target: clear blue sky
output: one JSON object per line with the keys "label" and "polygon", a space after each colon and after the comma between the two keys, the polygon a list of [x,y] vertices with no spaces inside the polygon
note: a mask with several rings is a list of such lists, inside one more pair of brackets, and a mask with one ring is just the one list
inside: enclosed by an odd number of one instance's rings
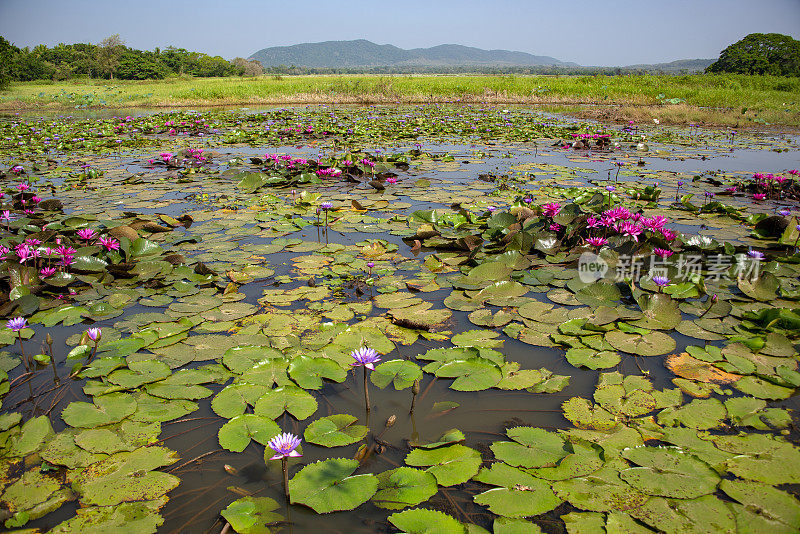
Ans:
{"label": "clear blue sky", "polygon": [[0,34],[18,46],[98,41],[118,32],[128,46],[145,50],[172,45],[226,57],[247,56],[264,47],[333,40],[366,39],[407,49],[450,43],[493,49],[517,50],[587,65],[621,65],[659,62],[690,58],[716,58],[724,47],[752,32],[788,34],[800,40],[800,0],[462,0],[385,2],[380,0],[335,2],[319,0],[273,1],[267,0],[0,0]]}

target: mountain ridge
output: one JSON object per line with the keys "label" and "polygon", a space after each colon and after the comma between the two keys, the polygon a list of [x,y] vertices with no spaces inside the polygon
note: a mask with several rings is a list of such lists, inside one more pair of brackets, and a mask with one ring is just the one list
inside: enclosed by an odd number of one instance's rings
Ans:
{"label": "mountain ridge", "polygon": [[444,44],[426,48],[403,49],[390,44],[380,45],[364,39],[345,41],[329,41],[263,48],[248,57],[257,60],[265,67],[284,65],[313,68],[408,66],[548,66],[578,67],[577,63],[565,62],[549,56],[539,56],[523,52],[504,50],[487,50],[455,44]]}

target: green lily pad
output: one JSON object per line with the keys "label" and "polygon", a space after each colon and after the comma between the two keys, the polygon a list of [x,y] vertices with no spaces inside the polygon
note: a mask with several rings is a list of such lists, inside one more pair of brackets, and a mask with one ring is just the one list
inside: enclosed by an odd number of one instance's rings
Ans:
{"label": "green lily pad", "polygon": [[459,444],[455,444],[450,446],[427,450],[418,448],[411,451],[406,457],[405,462],[409,465],[419,467],[428,467],[427,471],[435,476],[439,485],[450,486],[463,483],[470,479],[477,473],[481,463],[481,457],[478,451]]}
{"label": "green lily pad", "polygon": [[273,530],[269,527],[275,523],[282,521],[285,517],[273,511],[279,509],[279,504],[273,499],[266,497],[253,497],[249,496],[236,500],[219,513],[228,521],[235,532],[242,534],[270,534]]}
{"label": "green lily pad", "polygon": [[452,517],[442,512],[420,508],[392,514],[388,519],[395,527],[408,534],[468,534],[465,526]]}
{"label": "green lily pad", "polygon": [[306,441],[326,447],[332,447],[349,445],[363,439],[369,433],[369,428],[362,425],[353,425],[358,419],[354,416],[347,414],[337,414],[321,418],[311,423],[306,429],[304,434]]}
{"label": "green lily pad", "polygon": [[395,390],[401,390],[409,387],[422,376],[422,371],[417,364],[407,360],[402,360],[396,359],[383,362],[377,365],[374,370],[370,373],[370,380],[378,387],[382,389],[392,383]]}
{"label": "green lily pad", "polygon": [[331,359],[323,358],[312,358],[304,355],[292,359],[289,364],[288,371],[292,379],[303,389],[321,389],[323,386],[323,379],[328,379],[336,382],[340,382],[344,381],[347,375],[346,371],[342,369],[340,365]]}
{"label": "green lily pad", "polygon": [[438,490],[436,478],[428,472],[408,467],[399,467],[376,475],[378,479],[378,489],[371,501],[380,508],[396,510],[422,503],[434,495]]}
{"label": "green lily pad", "polygon": [[152,470],[172,464],[178,459],[174,451],[161,447],[143,447],[130,452],[120,452],[90,466],[80,473],[73,482],[73,488],[79,493],[81,503],[85,505],[110,506],[122,503],[155,499],[164,495],[179,485],[180,479],[172,475]]}
{"label": "green lily pad", "polygon": [[353,509],[367,501],[376,493],[378,485],[378,478],[373,474],[352,475],[359,465],[357,460],[339,458],[335,458],[313,463],[306,466],[289,481],[289,489],[292,503],[304,504],[320,514],[329,512]]}
{"label": "green lily pad", "polygon": [[248,405],[255,405],[256,401],[269,389],[266,386],[253,384],[239,383],[235,383],[226,387],[214,396],[211,403],[211,407],[216,414],[222,417],[229,419],[244,414]]}
{"label": "green lily pad", "polygon": [[676,349],[676,341],[670,336],[661,332],[653,332],[647,335],[635,334],[629,334],[618,330],[614,330],[605,334],[605,340],[609,343],[617,350],[641,356],[656,356],[670,353]]}
{"label": "green lily pad", "polygon": [[131,395],[123,393],[111,393],[106,395],[95,397],[94,403],[78,402],[72,402],[62,411],[62,418],[66,424],[74,427],[85,428],[91,428],[117,422],[134,413],[137,409],[137,402]]}
{"label": "green lily pad", "polygon": [[255,402],[254,409],[255,414],[275,419],[285,411],[289,413],[299,420],[305,419],[315,412],[318,407],[317,402],[312,395],[302,389],[295,386],[284,386],[268,390]]}
{"label": "green lily pad", "polygon": [[495,442],[490,446],[496,458],[512,466],[530,468],[554,465],[567,454],[563,439],[559,435],[540,428],[524,427],[517,427],[506,430],[507,435],[515,442]]}
{"label": "green lily pad", "polygon": [[244,414],[235,417],[224,424],[220,429],[218,433],[218,438],[220,445],[224,448],[233,452],[241,452],[245,450],[252,439],[265,446],[272,438],[281,433],[281,429],[271,418],[250,414]]}
{"label": "green lily pad", "polygon": [[695,457],[677,448],[636,447],[623,451],[623,457],[640,466],[621,470],[620,477],[632,486],[646,494],[685,499],[695,498],[715,492],[720,479],[719,475],[705,463]]}

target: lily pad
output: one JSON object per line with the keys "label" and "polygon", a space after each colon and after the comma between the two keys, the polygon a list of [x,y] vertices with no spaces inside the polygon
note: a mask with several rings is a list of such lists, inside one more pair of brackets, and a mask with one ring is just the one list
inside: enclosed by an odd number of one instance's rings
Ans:
{"label": "lily pad", "polygon": [[339,458],[335,458],[314,463],[306,466],[289,481],[289,489],[292,503],[304,504],[320,514],[343,510],[350,510],[369,500],[377,492],[378,478],[373,474],[352,475],[359,465],[357,460]]}
{"label": "lily pad", "polygon": [[321,418],[311,423],[306,429],[304,434],[306,441],[326,447],[333,447],[349,445],[363,439],[369,433],[369,428],[365,426],[352,424],[358,420],[356,417],[348,414],[337,414]]}

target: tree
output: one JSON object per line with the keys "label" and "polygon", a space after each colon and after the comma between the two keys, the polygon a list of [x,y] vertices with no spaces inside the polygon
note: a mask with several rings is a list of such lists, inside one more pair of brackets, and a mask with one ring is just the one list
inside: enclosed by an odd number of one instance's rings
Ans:
{"label": "tree", "polygon": [[0,35],[0,89],[5,89],[9,84],[13,75],[12,64],[15,54],[19,53],[20,50]]}
{"label": "tree", "polygon": [[99,51],[98,58],[99,69],[102,75],[113,79],[113,74],[118,65],[119,60],[126,48],[119,34],[114,34],[104,39],[100,44],[98,50]]}
{"label": "tree", "polygon": [[707,68],[705,72],[716,73],[764,74],[786,76],[800,76],[800,42],[787,35],[772,33],[767,34],[753,33],[726,48],[722,51],[718,60]]}
{"label": "tree", "polygon": [[264,70],[260,62],[256,60],[249,60],[239,57],[232,59],[231,64],[240,70],[239,74],[243,76],[254,77],[263,75]]}

